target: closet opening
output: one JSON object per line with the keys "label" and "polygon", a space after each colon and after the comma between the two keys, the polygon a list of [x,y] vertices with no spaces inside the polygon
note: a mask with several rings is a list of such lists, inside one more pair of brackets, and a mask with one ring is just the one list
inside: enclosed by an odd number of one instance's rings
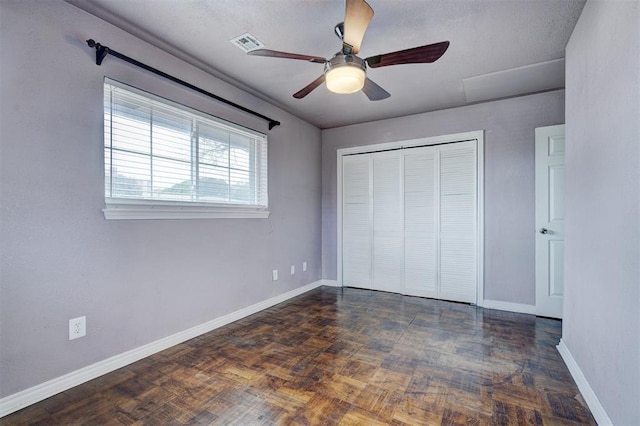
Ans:
{"label": "closet opening", "polygon": [[349,148],[338,150],[338,282],[341,286],[361,288],[475,304],[481,304],[483,299],[483,131]]}

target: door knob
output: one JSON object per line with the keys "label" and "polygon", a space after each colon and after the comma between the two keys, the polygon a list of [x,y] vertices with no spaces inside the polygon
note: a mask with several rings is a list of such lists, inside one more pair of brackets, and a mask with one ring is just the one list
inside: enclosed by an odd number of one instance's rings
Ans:
{"label": "door knob", "polygon": [[549,230],[545,228],[542,228],[538,231],[542,234],[548,234],[549,232]]}

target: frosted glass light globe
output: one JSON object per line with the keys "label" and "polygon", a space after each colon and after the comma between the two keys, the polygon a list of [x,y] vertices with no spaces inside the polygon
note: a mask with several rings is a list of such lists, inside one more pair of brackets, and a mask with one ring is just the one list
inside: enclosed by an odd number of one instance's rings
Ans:
{"label": "frosted glass light globe", "polygon": [[357,92],[363,88],[365,81],[365,72],[360,66],[346,65],[336,66],[328,70],[325,75],[326,87],[332,92],[340,94],[348,94]]}

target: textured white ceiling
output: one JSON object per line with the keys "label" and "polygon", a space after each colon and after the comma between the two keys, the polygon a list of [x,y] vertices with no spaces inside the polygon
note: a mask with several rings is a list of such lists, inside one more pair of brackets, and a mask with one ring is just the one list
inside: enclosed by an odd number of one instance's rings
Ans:
{"label": "textured white ceiling", "polygon": [[[342,46],[332,29],[344,17],[344,0],[66,0],[71,3],[233,84],[251,92],[322,128],[327,128],[466,105],[463,79],[509,70],[510,81],[509,96],[558,88],[559,77],[547,67],[528,66],[565,57],[564,48],[586,1],[579,0],[367,0],[376,13],[365,36],[359,56],[364,57],[448,40],[452,43],[442,58],[433,64],[400,65],[368,70],[368,76],[391,94],[389,99],[371,103],[364,94],[335,95],[322,86],[300,101],[291,96],[323,72],[323,65],[293,60],[248,56],[229,41],[233,38],[249,31],[270,49],[330,58]],[[493,79],[494,93],[489,85],[483,88],[483,99],[503,98],[506,94]],[[537,69],[545,70],[532,84],[530,76]],[[127,46],[109,46],[125,54]],[[109,40],[98,40],[108,46]]]}

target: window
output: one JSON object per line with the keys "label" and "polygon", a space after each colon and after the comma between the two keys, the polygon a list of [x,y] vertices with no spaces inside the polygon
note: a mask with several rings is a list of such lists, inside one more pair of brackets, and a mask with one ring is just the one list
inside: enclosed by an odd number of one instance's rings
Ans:
{"label": "window", "polygon": [[268,217],[267,177],[267,136],[105,78],[104,89],[104,114],[105,218],[113,219]]}

